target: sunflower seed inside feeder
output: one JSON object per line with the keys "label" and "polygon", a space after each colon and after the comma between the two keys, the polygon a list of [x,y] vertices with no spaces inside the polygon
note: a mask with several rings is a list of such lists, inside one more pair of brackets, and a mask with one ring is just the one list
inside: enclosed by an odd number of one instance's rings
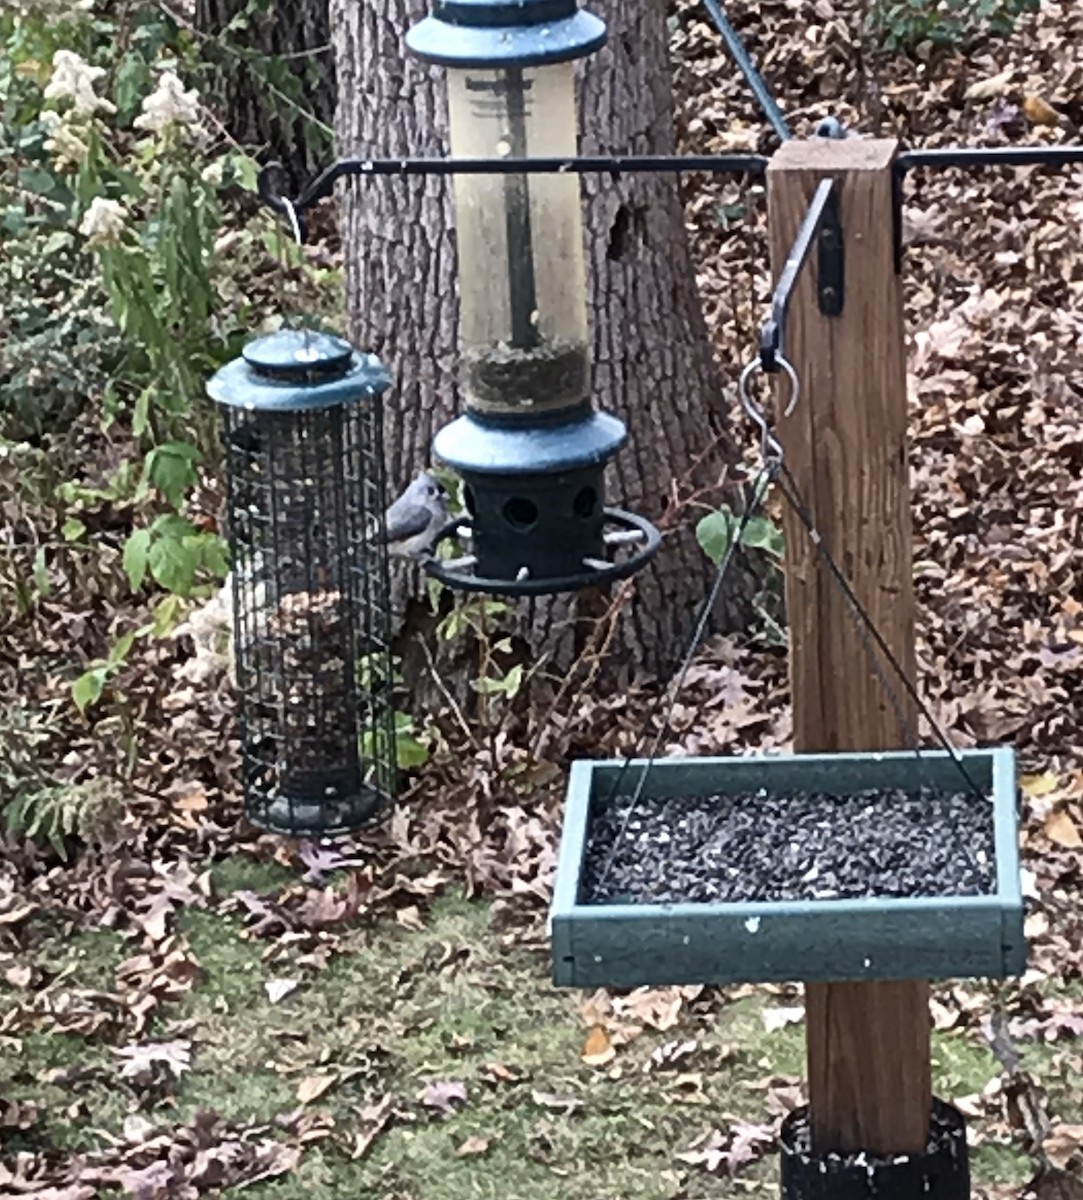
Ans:
{"label": "sunflower seed inside feeder", "polygon": [[996,888],[993,807],[969,793],[930,789],[919,791],[896,789],[868,790],[841,797],[818,793],[769,794],[763,789],[748,794],[641,799],[629,813],[631,797],[619,797],[593,814],[586,855],[583,900],[588,903],[748,902],[886,897],[987,895]]}

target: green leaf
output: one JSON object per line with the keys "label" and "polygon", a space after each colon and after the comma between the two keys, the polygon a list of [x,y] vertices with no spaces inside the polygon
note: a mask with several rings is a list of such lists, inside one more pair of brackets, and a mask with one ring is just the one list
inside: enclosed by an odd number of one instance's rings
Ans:
{"label": "green leaf", "polygon": [[61,528],[61,534],[65,541],[70,542],[78,541],[86,533],[86,526],[83,521],[75,517],[69,517],[63,524]]}
{"label": "green leaf", "polygon": [[35,552],[33,563],[33,580],[40,596],[47,596],[51,589],[51,584],[44,547],[39,546]]}
{"label": "green leaf", "polygon": [[198,481],[195,466],[201,459],[200,451],[189,443],[171,442],[157,447],[150,452],[149,467],[149,476],[171,505],[178,507],[182,504],[186,490]]}
{"label": "green leaf", "polygon": [[153,388],[149,386],[142,390],[134,406],[132,420],[132,435],[137,438],[142,437],[149,424],[149,407]]}
{"label": "green leaf", "polygon": [[151,575],[164,589],[182,596],[187,596],[191,590],[200,555],[186,541],[170,537],[161,537],[152,544],[148,556],[148,564]]}
{"label": "green leaf", "polygon": [[781,528],[767,516],[757,515],[750,519],[742,535],[742,542],[745,546],[763,550],[774,557],[781,560],[784,555],[784,536]]}
{"label": "green leaf", "polygon": [[129,537],[124,548],[122,562],[132,591],[136,592],[141,588],[146,576],[149,549],[151,544],[151,533],[149,529],[137,529]]}
{"label": "green leaf", "polygon": [[396,756],[397,766],[402,770],[407,770],[424,765],[428,761],[429,755],[428,748],[414,736],[410,734],[396,734]]}
{"label": "green leaf", "polygon": [[102,414],[100,426],[103,431],[108,431],[115,422],[121,403],[120,396],[116,388],[111,383],[106,385],[102,398]]}
{"label": "green leaf", "polygon": [[66,249],[72,244],[73,240],[71,233],[65,230],[57,230],[50,234],[41,247],[39,253],[43,259],[49,259]]}
{"label": "green leaf", "polygon": [[107,666],[113,668],[121,666],[125,662],[139,631],[133,630],[119,638],[110,648],[107,659]]}
{"label": "green leaf", "polygon": [[437,628],[438,635],[445,641],[453,641],[465,631],[471,627],[468,613],[464,607],[454,607],[440,623]]}
{"label": "green leaf", "polygon": [[259,166],[255,159],[248,155],[241,153],[233,153],[228,156],[228,165],[235,180],[244,189],[250,192],[257,191]]}
{"label": "green leaf", "polygon": [[153,611],[154,620],[152,625],[145,628],[157,638],[165,637],[174,629],[181,615],[183,602],[182,598],[177,595],[170,594],[158,602]]}
{"label": "green leaf", "polygon": [[170,537],[178,540],[195,535],[196,531],[191,522],[175,513],[165,513],[156,518],[150,528],[152,534],[157,537]]}
{"label": "green leaf", "polygon": [[716,566],[720,564],[728,551],[734,532],[735,518],[731,510],[725,506],[703,517],[696,525],[696,536],[701,549]]}
{"label": "green leaf", "polygon": [[103,691],[105,683],[108,677],[108,668],[103,665],[91,669],[83,673],[72,685],[72,694],[74,702],[81,713],[85,713],[87,707],[98,701]]}
{"label": "green leaf", "polygon": [[151,89],[150,71],[143,55],[137,51],[131,51],[122,57],[116,71],[113,88],[113,93],[121,118],[126,120],[135,113],[143,96]]}
{"label": "green leaf", "polygon": [[504,676],[489,676],[476,679],[472,681],[472,687],[481,694],[502,694],[510,698],[514,697],[518,692],[522,684],[523,670],[523,664],[516,664]]}
{"label": "green leaf", "polygon": [[228,575],[230,567],[229,548],[225,540],[216,533],[206,533],[198,535],[201,557],[201,565],[218,579],[223,579]]}
{"label": "green leaf", "polygon": [[27,191],[40,195],[46,196],[53,192],[58,184],[56,178],[48,171],[36,166],[32,166],[21,169],[18,173],[18,182],[20,187]]}

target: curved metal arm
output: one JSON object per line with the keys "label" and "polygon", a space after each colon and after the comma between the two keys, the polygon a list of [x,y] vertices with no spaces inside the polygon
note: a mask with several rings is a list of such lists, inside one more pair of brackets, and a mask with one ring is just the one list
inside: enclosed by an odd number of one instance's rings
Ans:
{"label": "curved metal arm", "polygon": [[821,180],[810,203],[773,293],[771,315],[761,330],[760,366],[764,372],[776,372],[783,361],[785,324],[794,288],[815,241],[820,238],[819,290],[821,311],[828,315],[837,315],[841,312],[844,294],[843,244],[838,214],[837,187],[832,179]]}

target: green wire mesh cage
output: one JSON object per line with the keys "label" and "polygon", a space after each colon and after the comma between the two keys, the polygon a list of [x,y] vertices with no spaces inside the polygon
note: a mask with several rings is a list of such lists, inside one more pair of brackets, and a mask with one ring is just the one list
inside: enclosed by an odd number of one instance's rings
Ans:
{"label": "green wire mesh cage", "polygon": [[287,329],[255,341],[211,379],[208,390],[221,407],[224,431],[228,531],[232,560],[233,642],[245,809],[250,822],[266,830],[288,835],[329,836],[354,831],[379,816],[394,795],[396,759],[392,696],[388,559],[382,532],[386,502],[381,399],[390,382],[379,361],[333,336]]}

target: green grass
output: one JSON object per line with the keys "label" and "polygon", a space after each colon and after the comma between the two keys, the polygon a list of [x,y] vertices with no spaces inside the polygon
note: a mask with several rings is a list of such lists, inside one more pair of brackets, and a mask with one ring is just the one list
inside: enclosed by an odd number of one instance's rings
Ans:
{"label": "green grass", "polygon": [[245,855],[235,854],[214,864],[211,874],[212,887],[215,894],[222,897],[228,896],[239,890],[249,890],[259,893],[270,893],[295,880],[296,873],[274,861],[261,861]]}
{"label": "green grass", "polygon": [[119,934],[104,930],[81,930],[54,918],[35,916],[24,932],[24,945],[15,958],[19,965],[31,966],[38,973],[28,989],[13,986],[0,977],[0,1011],[11,1012],[20,1008],[27,1014],[19,1024],[20,1032],[0,1043],[0,1094],[12,1102],[36,1104],[45,1117],[27,1130],[10,1132],[4,1139],[4,1153],[41,1150],[48,1147],[76,1151],[94,1150],[103,1143],[98,1128],[119,1128],[131,1104],[130,1092],[117,1085],[117,1058],[109,1051],[113,1030],[107,1025],[88,1035],[57,1030],[82,1015],[94,1018],[101,1003],[79,994],[85,991],[112,991],[116,968],[128,954],[127,944]]}
{"label": "green grass", "polygon": [[[550,1200],[555,1194],[585,1200],[701,1200],[744,1192],[777,1193],[777,1169],[774,1154],[731,1180],[688,1168],[673,1157],[732,1120],[768,1121],[768,1083],[804,1075],[804,1027],[795,1023],[768,1033],[762,1020],[765,1006],[791,1002],[759,992],[732,1000],[713,992],[684,1010],[679,1025],[664,1032],[647,1029],[599,1068],[580,1059],[587,1030],[579,1010],[582,996],[552,988],[545,956],[507,949],[489,928],[489,906],[448,895],[436,902],[421,931],[387,923],[343,935],[336,954],[321,971],[302,958],[312,944],[252,939],[238,917],[191,908],[179,924],[200,967],[199,979],[182,1001],[160,1008],[144,1040],[191,1039],[192,1068],[148,1096],[118,1084],[118,1061],[109,1044],[130,1036],[113,1028],[90,1038],[53,1032],[45,1019],[19,1039],[19,1068],[5,1094],[44,1106],[45,1119],[9,1143],[10,1149],[93,1149],[135,1110],[167,1130],[211,1109],[243,1129],[261,1125],[269,1136],[285,1137],[290,1120],[322,1123],[328,1136],[307,1142],[297,1170],[244,1188],[246,1196],[273,1200],[330,1200],[349,1195],[395,1200]],[[110,989],[115,968],[133,949],[118,933],[76,931],[45,923],[32,929],[30,957],[50,978],[69,970],[63,987]],[[934,1034],[936,1092],[947,1098],[979,1093],[1000,1069],[977,1031]],[[1032,1164],[1014,1148],[987,1141],[971,1153],[975,1185],[1020,1184],[1032,1174]],[[218,897],[246,887],[264,892],[282,882],[281,867],[240,858],[215,865],[213,880]],[[1025,1060],[1057,1099],[1069,1104],[1071,1083],[1053,1070],[1064,1048],[1026,1043]],[[364,1111],[389,1096],[397,1116],[361,1158],[351,1158]],[[434,1113],[420,1101],[427,1084],[454,1080],[466,1088],[467,1102],[449,1114]],[[297,1089],[320,1076],[334,1077],[332,1086],[303,1106]],[[695,1043],[691,1052],[664,1066],[653,1060],[667,1043]],[[276,978],[297,980],[296,990],[272,1004],[265,985]],[[460,1155],[469,1138],[488,1143],[483,1154]],[[26,996],[0,986],[6,1004]],[[84,1069],[51,1083],[51,1072]]]}
{"label": "green grass", "polygon": [[[386,1194],[464,1200],[468,1197],[550,1198],[562,1179],[574,1176],[576,1195],[652,1200],[673,1195],[679,1178],[671,1154],[689,1146],[728,1114],[756,1117],[763,1095],[742,1084],[800,1064],[800,1028],[764,1036],[757,998],[729,1005],[700,1031],[646,1032],[604,1068],[588,1067],[579,1058],[587,1030],[577,1011],[578,997],[550,986],[545,959],[503,950],[488,928],[489,906],[446,897],[437,904],[424,931],[408,931],[392,926],[355,936],[355,946],[317,974],[279,958],[270,968],[261,961],[263,945],[246,941],[233,921],[200,911],[186,914],[184,929],[203,973],[201,985],[181,1005],[170,1023],[198,1028],[193,1068],[182,1080],[167,1115],[181,1121],[209,1107],[234,1121],[268,1123],[298,1107],[297,1088],[306,1077],[327,1074],[345,1077],[309,1106],[333,1119],[341,1136],[309,1147],[301,1168],[287,1178],[246,1189],[252,1194],[278,1197]],[[350,1161],[347,1152],[362,1109],[389,1094],[406,1118],[395,1122],[362,1161]],[[418,1100],[428,1082],[459,1081],[467,1088],[467,1104],[450,1115],[429,1112]],[[648,1068],[652,1050],[696,1032],[704,1033],[698,1051],[668,1070]],[[298,989],[274,1005],[263,985],[275,976],[300,979]],[[670,1082],[683,1072],[698,1072],[703,1079],[694,1104]],[[711,1070],[727,1046],[756,1040],[758,1053],[724,1054],[733,1070]],[[491,1143],[485,1155],[460,1157],[456,1152],[470,1137]],[[496,1081],[487,1066],[496,1063],[515,1079]],[[572,1112],[563,1111],[554,1097],[570,1100]]]}

